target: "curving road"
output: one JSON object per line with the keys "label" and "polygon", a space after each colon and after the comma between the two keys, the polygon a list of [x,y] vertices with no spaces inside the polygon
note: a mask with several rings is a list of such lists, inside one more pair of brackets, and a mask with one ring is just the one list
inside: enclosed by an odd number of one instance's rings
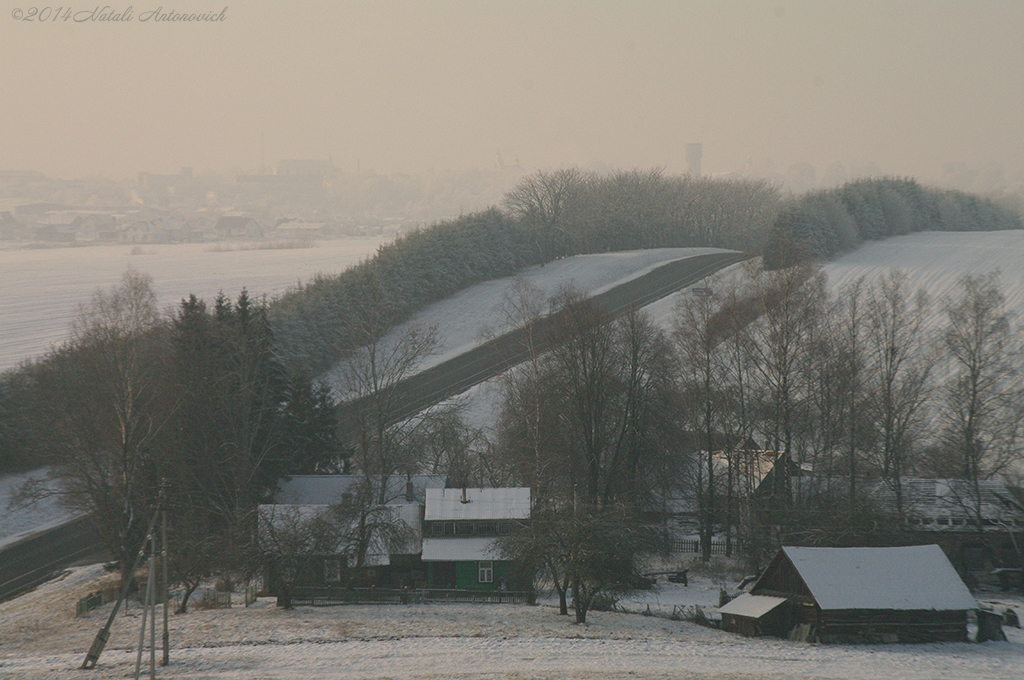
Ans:
{"label": "curving road", "polygon": [[[530,349],[526,330],[518,329],[494,339],[460,355],[423,371],[393,386],[389,396],[394,406],[390,411],[390,422],[398,422],[413,416],[427,408],[494,377],[529,358]],[[591,298],[613,316],[622,315],[631,308],[642,307],[693,284],[723,268],[741,261],[746,257],[743,253],[730,252],[701,255],[666,263],[641,276],[614,287]],[[543,352],[549,345],[548,340],[555,324],[551,317],[544,317],[533,326],[533,350]],[[339,406],[339,422],[343,429],[351,411],[357,410],[370,397],[364,397]]]}
{"label": "curving road", "polygon": [[[530,349],[525,330],[519,328],[400,382],[392,388],[394,408],[390,412],[393,422],[406,419],[429,407],[494,377],[529,358]],[[0,600],[6,599],[46,581],[56,572],[87,557],[106,559],[90,528],[86,516],[20,541],[0,551]],[[613,316],[618,316],[635,307],[642,307],[693,284],[719,270],[744,259],[743,253],[714,253],[669,262],[591,298]],[[552,317],[544,317],[533,326],[533,351],[545,351],[554,323]],[[340,405],[339,420],[343,428],[349,410],[360,406],[361,400]]]}

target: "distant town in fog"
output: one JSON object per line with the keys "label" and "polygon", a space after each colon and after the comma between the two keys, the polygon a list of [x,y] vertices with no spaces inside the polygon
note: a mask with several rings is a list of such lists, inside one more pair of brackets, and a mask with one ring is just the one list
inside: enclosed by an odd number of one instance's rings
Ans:
{"label": "distant town in fog", "polygon": [[[54,178],[35,171],[0,170],[0,241],[76,245],[126,243],[187,243],[233,240],[310,240],[357,235],[393,236],[446,219],[499,205],[503,196],[528,172],[516,159],[507,162],[498,151],[489,169],[415,174],[344,170],[331,159],[285,159],[255,172],[226,175],[196,172],[189,166],[169,175],[141,170],[133,180],[117,181],[98,175],[82,179]],[[836,162],[823,169],[802,161],[781,169],[751,161],[737,171],[701,175],[702,144],[686,144],[685,163],[689,174],[714,178],[762,179],[794,195],[838,186],[852,179],[884,175],[873,163],[859,169]],[[1010,174],[997,164],[975,169],[963,163],[950,163],[940,178],[919,178],[922,182],[943,188],[968,191],[1021,205],[1024,201],[1024,177]],[[585,168],[601,172],[612,168]]]}

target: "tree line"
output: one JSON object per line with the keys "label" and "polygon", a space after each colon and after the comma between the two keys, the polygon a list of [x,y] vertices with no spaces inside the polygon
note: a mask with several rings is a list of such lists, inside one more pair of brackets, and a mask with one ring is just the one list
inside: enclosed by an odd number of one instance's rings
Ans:
{"label": "tree line", "polygon": [[763,182],[666,177],[659,171],[627,171],[601,175],[569,169],[531,174],[504,197],[501,207],[462,216],[408,234],[379,249],[375,256],[337,275],[319,275],[274,300],[269,308],[278,353],[283,363],[317,375],[341,360],[359,331],[349,323],[368,294],[378,295],[375,303],[392,322],[398,324],[419,309],[482,281],[510,276],[530,266],[543,264],[570,255],[629,249],[672,247],[716,247],[755,250],[763,244],[779,204],[779,190]]}
{"label": "tree line", "polygon": [[[531,524],[504,542],[506,554],[546,574],[561,595],[563,611],[570,591],[580,621],[596,595],[636,580],[634,556],[666,549],[651,519],[670,511],[695,515],[702,557],[709,560],[712,537],[742,548],[757,569],[782,542],[816,545],[897,544],[907,539],[905,520],[912,505],[901,485],[907,476],[966,479],[965,506],[976,508],[981,541],[981,483],[1002,476],[1019,489],[1024,415],[1024,375],[1019,365],[1024,329],[1006,308],[996,274],[962,277],[956,294],[940,301],[909,287],[906,275],[896,270],[871,283],[861,281],[831,292],[823,274],[809,265],[773,271],[748,263],[742,271],[710,284],[715,294],[681,298],[671,329],[661,330],[640,312],[612,321],[579,294],[564,294],[550,302],[563,324],[554,348],[509,372],[503,379],[500,418],[481,462],[480,476],[534,489],[535,511]],[[867,493],[882,483],[896,506],[883,507]],[[541,305],[518,302],[512,309],[539,309]]]}
{"label": "tree line", "polygon": [[988,199],[963,192],[923,187],[910,178],[858,179],[833,189],[812,192],[790,201],[782,207],[772,226],[763,252],[768,267],[780,267],[804,260],[827,260],[838,254],[851,250],[866,240],[876,240],[923,231],[992,231],[1024,228],[1020,213]]}
{"label": "tree line", "polygon": [[234,301],[221,294],[210,305],[192,295],[167,316],[159,313],[150,277],[128,269],[119,284],[98,292],[76,314],[70,338],[38,361],[28,364],[5,381],[5,404],[16,404],[3,420],[18,436],[16,454],[48,469],[47,477],[21,489],[23,501],[56,494],[69,507],[92,514],[99,538],[123,570],[130,566],[159,500],[172,519],[171,543],[173,578],[186,586],[185,607],[189,594],[212,569],[238,567],[251,555],[255,505],[271,498],[283,473],[334,471],[337,460],[334,402],[328,390],[302,374],[288,374],[276,357],[266,300],[252,299],[244,289]]}
{"label": "tree line", "polygon": [[[123,566],[130,563],[161,488],[180,530],[173,532],[176,578],[190,589],[213,570],[255,563],[256,506],[271,497],[282,475],[350,471],[364,476],[357,503],[344,513],[355,565],[394,531],[381,509],[390,499],[389,477],[424,472],[445,474],[456,485],[526,485],[535,489],[536,519],[509,549],[522,557],[541,556],[563,599],[571,591],[580,618],[600,594],[628,579],[633,554],[657,543],[642,520],[674,498],[694,500],[705,558],[716,532],[756,547],[770,525],[821,531],[860,526],[839,519],[864,510],[858,488],[871,477],[892,483],[899,506],[902,474],[954,474],[976,480],[1005,471],[1018,454],[1020,377],[1011,359],[1021,336],[1006,313],[995,277],[965,278],[959,300],[936,302],[908,289],[900,274],[833,295],[810,264],[775,270],[749,268],[742,277],[715,283],[713,296],[683,298],[675,329],[668,333],[638,312],[613,320],[584,295],[570,290],[544,301],[521,280],[505,301],[510,321],[528,328],[542,311],[554,310],[560,324],[553,348],[505,375],[498,427],[490,437],[463,424],[456,407],[435,408],[400,424],[390,417],[387,387],[413,373],[438,346],[436,329],[412,327],[399,339],[387,333],[417,309],[474,283],[575,253],[637,247],[712,246],[755,250],[767,243],[786,214],[776,190],[764,183],[664,177],[659,171],[596,175],[567,170],[530,175],[497,207],[408,234],[337,277],[321,276],[275,300],[219,296],[210,304],[191,296],[168,315],[158,313],[149,277],[133,272],[80,309],[69,341],[0,379],[0,439],[5,466],[48,465],[62,495],[97,518],[107,547]],[[777,461],[809,466],[830,493],[793,489],[788,474],[776,475],[776,516],[755,515],[738,501],[758,476],[749,440]],[[359,398],[360,409],[339,425],[334,395],[316,376],[330,365],[338,367],[338,394]],[[936,336],[925,324],[930,304],[945,309],[949,329]],[[805,496],[835,512],[809,512]]]}

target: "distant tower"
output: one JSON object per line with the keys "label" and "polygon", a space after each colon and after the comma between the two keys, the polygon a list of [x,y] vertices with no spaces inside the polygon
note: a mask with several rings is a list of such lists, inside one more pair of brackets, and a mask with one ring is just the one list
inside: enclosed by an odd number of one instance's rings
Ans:
{"label": "distant tower", "polygon": [[686,144],[686,155],[687,171],[691,176],[700,177],[701,173],[702,143],[690,143]]}

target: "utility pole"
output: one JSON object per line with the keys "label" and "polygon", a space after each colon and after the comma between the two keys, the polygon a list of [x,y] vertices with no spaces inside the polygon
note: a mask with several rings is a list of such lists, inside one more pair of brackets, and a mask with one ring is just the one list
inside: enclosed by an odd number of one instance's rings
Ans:
{"label": "utility pole", "polygon": [[136,666],[134,678],[139,680],[146,633],[147,617],[150,627],[150,678],[155,680],[155,653],[156,649],[155,630],[156,609],[155,604],[155,576],[157,561],[156,536],[151,529],[146,539],[150,546],[150,557],[141,628],[140,632]]}
{"label": "utility pole", "polygon": [[[159,502],[146,531],[146,537],[121,588],[118,598],[103,628],[99,631],[82,664],[81,669],[91,669],[96,667],[98,659],[110,637],[110,630],[122,604],[126,599],[136,571],[147,552],[147,544],[149,552],[149,566],[135,676],[136,680],[140,677],[141,665],[147,620],[150,627],[150,677],[155,679],[156,655],[156,574],[158,563],[162,563],[162,581],[161,586],[164,607],[163,638],[163,656],[161,665],[169,665],[169,640],[168,617],[169,598],[168,573],[167,524],[166,511],[164,505],[165,495],[162,488]],[[156,525],[161,518],[162,548],[158,549]]]}
{"label": "utility pole", "polygon": [[[144,541],[139,550],[128,576],[123,583],[118,598],[105,625],[98,633],[80,668],[85,669],[91,669],[95,667],[99,657],[109,639],[111,626],[122,604],[126,599],[128,590],[134,578],[134,574],[146,552],[146,544]],[[146,533],[147,537],[151,534],[159,516],[159,509],[154,514]]]}
{"label": "utility pole", "polygon": [[163,611],[163,653],[161,665],[165,666],[169,665],[169,627],[168,623],[169,597],[168,568],[168,546],[167,527],[166,494],[167,482],[165,478],[161,481],[160,502],[160,508],[162,516],[162,577]]}

